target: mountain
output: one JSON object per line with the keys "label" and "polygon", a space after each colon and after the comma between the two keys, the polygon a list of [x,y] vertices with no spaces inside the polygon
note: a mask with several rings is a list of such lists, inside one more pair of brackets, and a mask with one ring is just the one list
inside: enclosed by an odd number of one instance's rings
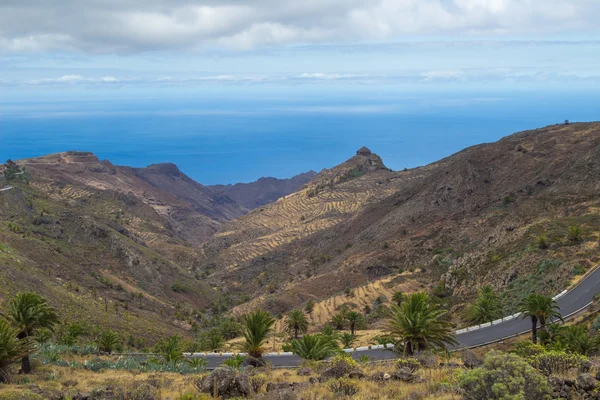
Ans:
{"label": "mountain", "polygon": [[250,183],[238,183],[234,185],[220,185],[206,186],[215,193],[224,195],[232,199],[247,209],[252,210],[273,202],[300,189],[313,178],[317,174],[313,171],[309,171],[292,177],[287,179],[280,179],[269,177],[264,177]]}
{"label": "mountain", "polygon": [[[456,311],[486,283],[503,292],[511,308],[517,298],[536,290],[552,293],[562,290],[572,277],[572,270],[589,267],[600,260],[597,248],[600,223],[600,123],[585,123],[553,126],[514,134],[495,143],[478,145],[426,166],[399,172],[388,171],[377,156],[364,149],[345,163],[320,173],[302,190],[223,225],[218,233],[203,245],[203,260],[200,267],[221,287],[248,294],[253,300],[235,309],[240,313],[258,305],[281,314],[312,299],[318,303],[311,316],[313,322],[323,323],[343,304],[360,309],[390,297],[396,289],[406,292],[428,288],[447,298]],[[570,227],[581,230],[581,238],[569,239]],[[548,249],[538,245],[541,236],[547,237]]]}
{"label": "mountain", "polygon": [[[551,294],[563,289],[575,275],[600,262],[599,244],[600,211],[600,122],[551,126],[515,134],[494,143],[477,145],[426,166],[400,171],[390,171],[380,157],[363,147],[346,162],[313,175],[267,185],[258,182],[236,187],[205,187],[183,174],[174,164],[158,164],[143,168],[118,167],[87,152],[66,152],[17,162],[9,167],[11,182],[0,182],[0,301],[24,289],[39,292],[61,311],[63,320],[84,322],[144,338],[148,343],[175,333],[189,337],[193,326],[218,312],[242,313],[260,305],[278,315],[312,300],[316,303],[310,317],[315,326],[327,322],[343,305],[369,314],[377,305],[389,302],[394,292],[430,291],[449,306],[457,323],[463,307],[485,283],[494,286],[507,301],[507,309],[513,309],[515,301],[533,290]],[[278,199],[248,212],[248,207],[270,197]],[[369,315],[370,327],[377,328],[377,319]],[[274,189],[261,197],[265,187]],[[284,194],[296,184],[296,192]]]}

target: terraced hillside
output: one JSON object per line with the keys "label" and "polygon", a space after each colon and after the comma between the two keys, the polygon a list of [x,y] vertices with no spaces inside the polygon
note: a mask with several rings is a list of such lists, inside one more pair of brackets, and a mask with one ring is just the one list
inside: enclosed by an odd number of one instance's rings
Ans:
{"label": "terraced hillside", "polygon": [[[227,224],[205,245],[201,268],[220,286],[252,297],[252,306],[262,305],[275,313],[283,313],[310,300],[318,302],[313,320],[320,323],[327,319],[349,289],[359,290],[358,307],[375,295],[367,290],[374,281],[394,278],[408,271],[418,271],[412,279],[420,289],[430,288],[448,299],[457,311],[486,283],[492,283],[508,300],[509,309],[521,297],[532,291],[553,293],[561,290],[580,271],[600,262],[598,247],[600,222],[600,123],[584,123],[552,126],[509,136],[495,143],[474,146],[433,164],[407,171],[391,172],[367,150],[340,166],[320,173],[305,189]],[[539,246],[540,237],[547,238],[547,245]],[[386,290],[379,288],[375,290],[386,297]]]}

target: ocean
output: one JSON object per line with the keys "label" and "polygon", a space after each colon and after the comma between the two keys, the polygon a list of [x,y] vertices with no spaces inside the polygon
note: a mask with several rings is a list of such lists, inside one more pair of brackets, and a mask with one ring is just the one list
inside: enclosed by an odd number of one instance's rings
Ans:
{"label": "ocean", "polygon": [[203,184],[246,182],[265,176],[288,177],[302,172],[332,167],[354,155],[358,148],[366,146],[381,156],[388,167],[396,170],[424,165],[476,144],[495,141],[514,132],[569,121],[600,120],[600,94],[574,90],[483,91],[455,89],[442,91],[386,91],[381,93],[367,89],[351,92],[322,94],[317,91],[296,95],[284,91],[246,96],[232,94],[196,96],[192,94],[157,96],[117,96],[53,98],[49,95],[36,100],[24,98],[0,100],[0,160],[25,158],[69,150],[89,151],[116,164],[140,167],[159,162],[174,162],[184,172]]}

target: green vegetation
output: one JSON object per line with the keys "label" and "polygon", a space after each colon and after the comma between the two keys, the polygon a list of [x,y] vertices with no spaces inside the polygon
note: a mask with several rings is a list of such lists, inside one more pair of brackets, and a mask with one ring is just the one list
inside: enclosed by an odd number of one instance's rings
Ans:
{"label": "green vegetation", "polygon": [[339,349],[336,343],[326,336],[321,334],[316,334],[312,335],[306,335],[299,339],[292,340],[290,344],[290,349],[293,353],[306,360],[322,360],[336,353]]}
{"label": "green vegetation", "polygon": [[464,399],[469,400],[493,399],[502,400],[520,399],[537,400],[547,400],[551,392],[549,385],[544,376],[537,371],[523,359],[513,354],[507,354],[491,350],[486,356],[482,367],[461,373],[459,377],[459,385],[463,392]]}
{"label": "green vegetation", "polygon": [[[44,328],[52,330],[59,321],[57,311],[48,305],[47,301],[41,296],[35,293],[29,292],[24,292],[18,294],[5,305],[2,315],[18,329],[17,339],[24,339],[34,337],[38,330]],[[26,374],[31,372],[32,369],[29,356],[31,354],[25,354],[22,359],[21,371]]]}
{"label": "green vegetation", "polygon": [[392,314],[387,324],[387,330],[390,336],[394,337],[395,341],[399,348],[403,346],[403,353],[411,355],[418,351],[422,351],[432,347],[446,349],[446,344],[456,344],[455,334],[449,321],[446,320],[447,312],[438,308],[432,301],[428,294],[424,293],[415,293],[406,297],[403,303],[399,306],[394,305],[392,308]]}
{"label": "green vegetation", "polygon": [[163,358],[167,364],[171,364],[173,365],[179,362],[183,359],[183,349],[181,337],[174,335],[167,338],[162,339],[156,344],[154,348],[156,353],[160,354]]}
{"label": "green vegetation", "polygon": [[573,243],[578,243],[582,241],[583,239],[583,233],[582,229],[580,225],[570,225],[568,229],[568,234],[567,236],[569,241]]}
{"label": "green vegetation", "polygon": [[308,331],[309,323],[307,318],[305,314],[300,310],[295,309],[291,311],[286,318],[285,325],[288,332],[293,333],[294,339],[298,339],[299,333],[305,333]]}
{"label": "green vegetation", "polygon": [[539,235],[536,239],[536,245],[541,249],[547,249],[549,246],[549,242],[547,236],[543,235]]}
{"label": "green vegetation", "polygon": [[272,327],[276,320],[267,312],[257,309],[257,310],[244,316],[244,329],[243,333],[245,340],[243,346],[243,350],[253,357],[260,358],[264,351],[263,344],[266,340],[268,335],[271,331]]}
{"label": "green vegetation", "polygon": [[503,317],[503,311],[502,302],[499,296],[496,294],[491,286],[485,286],[483,288],[474,302],[468,306],[465,312],[465,317],[466,321],[472,324],[481,324],[490,322]]}
{"label": "green vegetation", "polygon": [[8,367],[12,364],[20,359],[29,355],[33,350],[32,342],[27,338],[21,339],[17,338],[20,332],[18,329],[12,327],[8,321],[0,317],[0,384],[9,382],[10,378]]}
{"label": "green vegetation", "polygon": [[346,313],[345,313],[344,317],[348,322],[351,334],[355,336],[356,329],[357,329],[363,326],[364,322],[364,316],[361,314],[355,311],[350,311]]}
{"label": "green vegetation", "polygon": [[121,339],[119,335],[115,332],[110,330],[105,331],[101,332],[98,338],[97,342],[99,350],[106,353],[110,354],[114,351],[121,347]]}
{"label": "green vegetation", "polygon": [[537,326],[539,321],[542,330],[544,330],[548,321],[557,318],[562,320],[562,316],[560,313],[560,309],[556,301],[549,297],[537,294],[531,294],[520,303],[518,312],[522,313],[522,318],[530,318],[532,323],[532,342],[537,344]]}

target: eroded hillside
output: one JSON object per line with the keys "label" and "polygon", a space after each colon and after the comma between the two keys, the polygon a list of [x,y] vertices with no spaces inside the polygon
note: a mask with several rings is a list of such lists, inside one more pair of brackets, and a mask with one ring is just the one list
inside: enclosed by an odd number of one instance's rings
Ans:
{"label": "eroded hillside", "polygon": [[[400,172],[390,172],[372,155],[359,155],[338,167],[321,173],[303,190],[223,226],[222,230],[204,246],[204,268],[213,273],[212,277],[220,286],[251,294],[253,305],[263,305],[275,312],[284,312],[311,299],[329,301],[350,288],[400,275],[405,271],[421,271],[408,277],[417,288],[433,287],[444,296],[454,295],[451,299],[459,307],[488,282],[503,292],[509,305],[527,292],[538,290],[550,293],[560,291],[570,280],[574,269],[586,268],[600,261],[598,242],[600,192],[600,123],[553,126],[515,134],[494,143],[475,146],[428,166]],[[581,230],[580,238],[569,239],[570,226]],[[548,246],[537,245],[540,236],[548,237]],[[357,170],[368,157],[371,167]]]}

